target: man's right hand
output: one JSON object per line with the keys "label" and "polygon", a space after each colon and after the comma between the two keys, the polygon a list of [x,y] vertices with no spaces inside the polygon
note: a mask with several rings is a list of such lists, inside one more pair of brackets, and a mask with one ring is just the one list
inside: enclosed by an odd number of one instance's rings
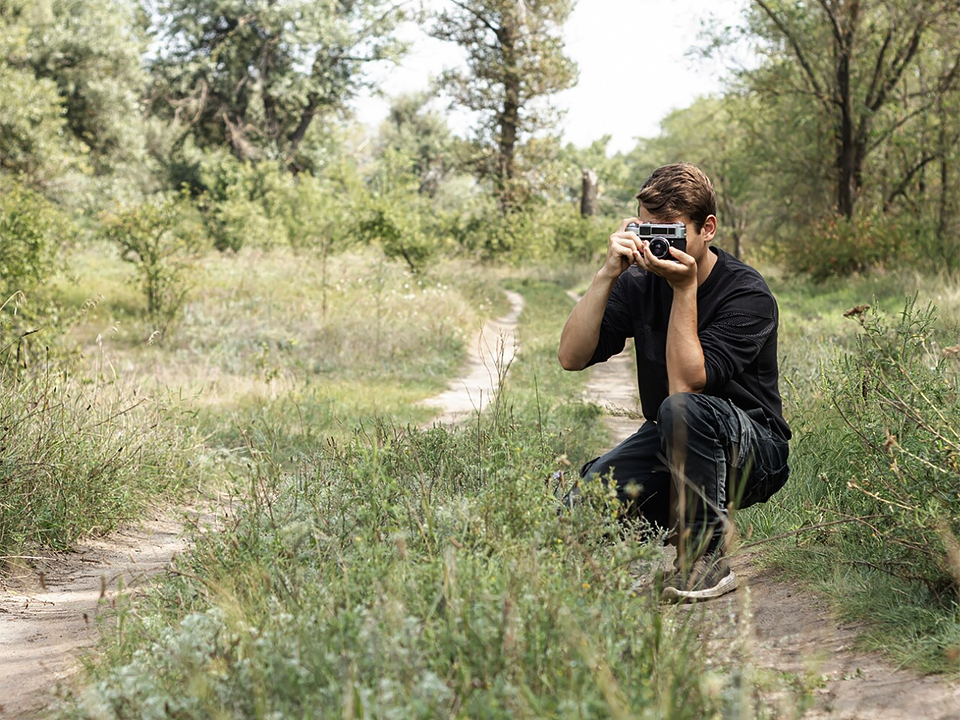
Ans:
{"label": "man's right hand", "polygon": [[613,279],[618,278],[631,264],[637,264],[641,254],[641,246],[639,237],[632,232],[626,232],[626,228],[629,223],[641,223],[637,217],[631,217],[623,220],[617,232],[613,233],[609,237],[607,253],[604,264],[600,272],[608,277]]}

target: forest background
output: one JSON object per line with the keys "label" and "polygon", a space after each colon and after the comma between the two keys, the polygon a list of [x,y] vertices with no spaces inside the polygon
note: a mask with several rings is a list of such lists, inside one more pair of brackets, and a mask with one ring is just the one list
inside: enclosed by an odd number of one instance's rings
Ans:
{"label": "forest background", "polygon": [[[14,560],[33,547],[64,548],[85,535],[107,532],[156,501],[214,481],[248,483],[250,507],[234,538],[197,546],[209,583],[182,578],[156,600],[158,616],[173,629],[198,616],[253,643],[277,609],[310,606],[288,583],[309,562],[377,564],[358,538],[392,539],[404,561],[422,550],[420,603],[438,582],[452,594],[446,536],[488,548],[505,578],[528,562],[500,545],[506,537],[541,544],[570,538],[533,482],[604,444],[595,407],[575,401],[579,381],[547,367],[566,311],[564,290],[583,288],[644,179],[660,164],[681,160],[702,166],[719,192],[720,247],[762,268],[780,299],[785,410],[796,431],[793,490],[740,522],[745,535],[801,535],[768,555],[836,591],[849,611],[877,620],[873,643],[920,668],[950,671],[960,656],[957,591],[960,580],[960,409],[957,391],[960,249],[960,13],[950,0],[751,0],[735,25],[705,29],[690,52],[722,61],[749,51],[751,63],[731,66],[719,90],[665,116],[658,136],[640,139],[630,152],[609,152],[609,136],[580,148],[559,139],[563,121],[550,99],[578,81],[560,33],[573,8],[567,0],[450,0],[428,10],[385,0],[0,0],[0,346],[2,350],[0,552]],[[506,308],[503,286],[527,296],[527,357],[518,362],[510,404],[488,409],[488,424],[435,436],[410,428],[430,415],[415,404],[454,376],[475,322]],[[357,657],[341,663],[316,655],[314,671],[330,679],[330,701],[415,707],[426,696],[461,704],[468,695],[442,671],[463,640],[451,626],[448,636],[393,641],[426,645],[420,658],[440,685],[430,688]],[[404,61],[398,26],[410,20],[463,51],[463,66],[438,70],[427,92],[390,97],[389,116],[374,133],[357,124],[352,110],[376,63]],[[184,667],[138,669],[155,685],[127,689],[115,676],[155,634],[147,622],[119,639],[99,676],[114,708],[166,695]],[[513,579],[483,586],[495,626],[530,621],[525,642],[555,642],[583,660],[569,624],[542,626]],[[485,528],[434,506],[403,450],[459,459],[436,481],[449,502],[481,503]],[[532,698],[503,685],[497,658],[486,658],[471,692],[513,710]],[[549,586],[540,608],[568,608],[581,623],[601,584],[577,576],[576,589]],[[343,579],[346,603],[390,626],[392,588],[360,589]],[[609,686],[584,662],[558,684],[555,712],[589,685],[609,704]],[[595,551],[619,568],[624,557],[591,546],[608,525],[598,520],[554,569],[560,579]],[[315,515],[301,517],[306,478],[348,484],[357,506],[313,496]],[[213,672],[183,711],[242,692],[243,677]],[[398,518],[361,486],[364,471],[409,503]],[[662,681],[708,705],[730,701],[665,670]],[[292,680],[254,703],[285,708],[309,690]],[[485,496],[484,478],[514,476],[508,502]],[[477,121],[459,135],[445,121],[448,108],[466,108]],[[304,560],[283,545],[310,536],[320,559]],[[351,690],[386,673],[400,690]],[[363,645],[361,619],[336,641]],[[315,525],[331,512],[345,522],[339,531]],[[293,503],[279,521],[266,497]],[[248,569],[249,587],[227,580],[240,565]],[[296,619],[273,628],[279,638],[295,633]],[[608,599],[624,588],[609,578],[602,583]],[[500,636],[501,653],[524,654]],[[652,702],[640,688],[627,704]],[[530,679],[548,671],[530,659]]]}

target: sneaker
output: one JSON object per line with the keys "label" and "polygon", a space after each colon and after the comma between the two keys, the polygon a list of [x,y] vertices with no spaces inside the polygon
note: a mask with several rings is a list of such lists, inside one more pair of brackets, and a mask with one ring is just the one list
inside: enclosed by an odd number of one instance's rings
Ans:
{"label": "sneaker", "polygon": [[[566,494],[561,501],[562,507],[569,511],[575,510],[583,504],[584,500],[578,481]],[[562,476],[558,479],[562,482]],[[554,479],[557,479],[555,474]]]}
{"label": "sneaker", "polygon": [[668,602],[695,602],[719,597],[736,589],[737,579],[721,550],[701,556],[696,560],[688,575],[676,569],[669,580],[665,581],[661,596],[662,600]]}

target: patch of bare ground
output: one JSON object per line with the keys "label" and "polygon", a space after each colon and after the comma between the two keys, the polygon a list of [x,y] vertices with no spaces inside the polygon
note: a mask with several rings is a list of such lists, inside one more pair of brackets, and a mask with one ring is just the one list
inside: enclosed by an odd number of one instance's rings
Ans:
{"label": "patch of bare ground", "polygon": [[151,577],[166,569],[176,555],[186,549],[185,526],[196,525],[203,531],[215,529],[228,508],[209,499],[185,508],[167,508],[156,510],[140,523],[127,525],[106,538],[82,540],[70,553],[47,553],[24,559],[4,577],[0,591],[0,718],[36,718],[54,698],[59,687],[68,682],[77,669],[80,652],[100,640],[104,618],[108,622],[120,596],[141,592]]}
{"label": "patch of bare ground", "polygon": [[512,309],[505,315],[485,323],[469,349],[470,354],[459,375],[451,381],[446,390],[438,395],[423,401],[423,405],[440,410],[440,414],[423,426],[427,428],[439,424],[454,424],[475,416],[486,406],[493,401],[502,379],[514,358],[518,348],[517,331],[518,320],[523,308],[524,302],[522,295],[512,291],[505,291]]}
{"label": "patch of bare ground", "polygon": [[[758,566],[755,551],[735,554],[730,561],[740,583],[736,592],[706,603],[679,607],[667,611],[694,615],[691,619],[702,624],[701,640],[716,661],[751,665],[773,684],[769,700],[776,708],[778,677],[785,685],[790,677],[813,678],[812,706],[801,716],[806,719],[881,720],[921,719],[926,720],[960,720],[960,685],[891,665],[881,655],[855,650],[859,625],[839,622],[824,600],[776,571]],[[636,377],[628,350],[609,361],[591,368],[585,398],[602,406],[606,412],[604,420],[616,444],[638,429]],[[667,547],[664,562],[672,562],[674,550]],[[785,707],[780,717],[792,717],[794,709]]]}

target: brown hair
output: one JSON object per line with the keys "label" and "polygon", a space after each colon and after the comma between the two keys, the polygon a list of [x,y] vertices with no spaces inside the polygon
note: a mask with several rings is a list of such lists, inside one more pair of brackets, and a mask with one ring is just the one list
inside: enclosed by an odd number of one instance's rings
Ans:
{"label": "brown hair", "polygon": [[640,204],[652,215],[665,222],[676,221],[681,215],[690,218],[699,233],[708,216],[717,212],[717,204],[716,193],[710,180],[697,166],[687,163],[675,163],[657,168],[645,182],[636,197]]}

